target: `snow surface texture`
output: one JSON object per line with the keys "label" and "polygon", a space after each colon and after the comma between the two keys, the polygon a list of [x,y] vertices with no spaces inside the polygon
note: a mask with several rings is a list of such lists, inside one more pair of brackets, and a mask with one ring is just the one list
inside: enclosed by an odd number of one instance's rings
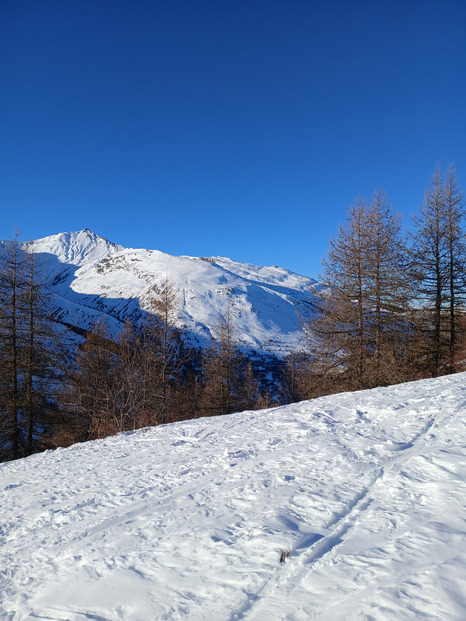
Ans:
{"label": "snow surface texture", "polygon": [[[466,374],[329,397],[275,409],[183,422],[133,432],[4,464],[0,468],[0,618],[15,621],[26,619],[69,620],[203,620],[207,621],[266,620],[394,620],[409,619],[463,621],[466,617],[466,535],[465,512],[466,486]],[[285,563],[279,563],[282,550],[291,550]]]}
{"label": "snow surface texture", "polygon": [[27,243],[27,248],[38,255],[38,262],[52,292],[56,318],[66,323],[85,329],[102,316],[113,331],[120,329],[127,318],[138,319],[141,309],[148,310],[153,298],[153,287],[168,277],[177,291],[180,308],[179,327],[185,327],[192,345],[207,346],[213,332],[229,309],[242,347],[282,356],[303,348],[300,317],[309,317],[316,281],[279,267],[263,267],[235,262],[231,259],[222,257],[202,258],[170,255],[156,250],[128,249],[116,245],[86,229],[75,233],[64,233]]}

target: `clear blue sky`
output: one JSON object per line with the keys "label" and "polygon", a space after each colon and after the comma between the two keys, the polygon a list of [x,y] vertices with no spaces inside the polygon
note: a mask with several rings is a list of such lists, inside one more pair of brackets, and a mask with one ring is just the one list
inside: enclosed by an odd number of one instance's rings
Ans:
{"label": "clear blue sky", "polygon": [[370,195],[378,185],[387,191],[396,209],[408,218],[420,203],[437,161],[444,167],[454,161],[463,190],[466,184],[466,0],[149,0],[0,0],[0,238],[11,238],[17,226],[24,240],[87,227],[121,245],[159,249],[173,254],[222,255],[262,265],[276,264],[310,276],[318,276],[322,257],[355,195]]}

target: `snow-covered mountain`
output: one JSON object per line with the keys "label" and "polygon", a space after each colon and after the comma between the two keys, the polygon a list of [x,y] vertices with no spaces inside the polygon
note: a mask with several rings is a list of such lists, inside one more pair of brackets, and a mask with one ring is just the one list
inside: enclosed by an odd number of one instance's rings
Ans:
{"label": "snow-covered mountain", "polygon": [[225,257],[202,257],[174,256],[155,250],[129,249],[116,245],[86,229],[78,232],[58,234],[27,243],[28,249],[40,256],[40,268],[52,292],[56,318],[67,324],[86,329],[96,320],[103,316],[115,332],[128,317],[136,319],[149,308],[154,285],[170,278],[178,294],[180,307],[179,326],[185,328],[193,345],[206,345],[214,328],[219,324],[229,308],[242,347],[282,355],[298,350],[302,345],[300,317],[308,318],[317,281],[278,267],[262,267],[237,262]]}
{"label": "snow-covered mountain", "polygon": [[[426,620],[463,621],[466,617],[466,517],[466,373],[452,376],[356,393],[335,395],[279,408],[183,422],[129,433],[0,465],[0,618],[15,621],[38,619],[79,621],[89,619],[137,621],[185,619],[191,621],[293,621]],[[280,563],[281,550],[290,551],[285,563]]]}

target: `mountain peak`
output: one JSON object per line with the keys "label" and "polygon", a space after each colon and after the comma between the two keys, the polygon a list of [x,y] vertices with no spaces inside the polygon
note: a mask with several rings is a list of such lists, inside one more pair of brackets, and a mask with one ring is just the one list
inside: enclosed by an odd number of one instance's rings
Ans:
{"label": "mountain peak", "polygon": [[78,266],[101,259],[106,255],[123,250],[122,246],[112,243],[104,237],[98,235],[88,228],[82,230],[71,232],[64,232],[33,241],[29,245],[30,250],[37,253],[44,253],[53,254],[57,256],[60,262]]}
{"label": "mountain peak", "polygon": [[302,348],[302,339],[300,317],[307,317],[312,311],[315,281],[282,268],[257,266],[247,263],[240,263],[225,257],[202,258],[170,255],[157,250],[133,249],[116,245],[86,228],[79,231],[57,234],[32,242],[27,246],[30,252],[42,254],[41,268],[51,292],[55,294],[56,316],[66,324],[87,330],[95,319],[103,314],[116,333],[127,318],[137,321],[150,310],[154,287],[168,277],[176,290],[179,303],[177,324],[185,330],[186,337],[195,347],[207,345],[213,330],[233,307],[235,313],[239,344],[245,348],[281,356]]}

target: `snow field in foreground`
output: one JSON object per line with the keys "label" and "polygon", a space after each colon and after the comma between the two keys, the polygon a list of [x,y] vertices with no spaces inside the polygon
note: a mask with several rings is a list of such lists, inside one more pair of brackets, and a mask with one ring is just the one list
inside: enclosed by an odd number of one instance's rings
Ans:
{"label": "snow field in foreground", "polygon": [[[0,466],[0,618],[15,621],[27,619],[68,620],[127,620],[182,619],[211,621],[262,620],[440,619],[459,620],[466,619],[466,483],[466,374],[355,393],[346,393],[274,409],[160,426],[42,454]],[[281,550],[292,550],[285,564],[279,562]]]}

